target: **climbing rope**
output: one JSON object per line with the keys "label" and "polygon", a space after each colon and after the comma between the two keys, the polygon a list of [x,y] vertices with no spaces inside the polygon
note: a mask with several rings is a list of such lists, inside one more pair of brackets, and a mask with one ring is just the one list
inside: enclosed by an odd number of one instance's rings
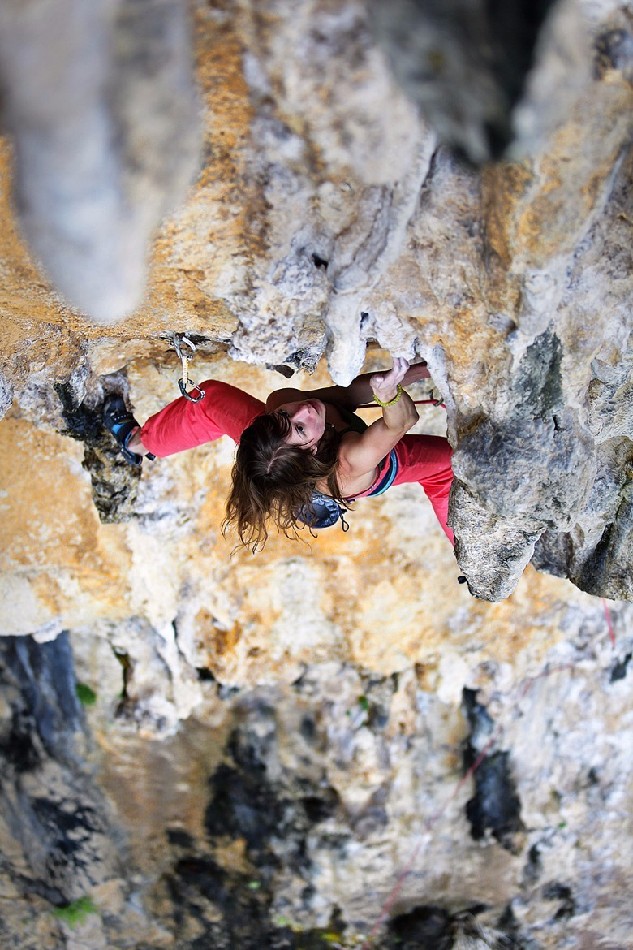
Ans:
{"label": "climbing rope", "polygon": [[609,633],[609,636],[612,646],[615,647],[616,643],[615,633],[610,611],[607,603],[605,599],[601,598],[604,610]]}
{"label": "climbing rope", "polygon": [[[188,363],[193,359],[193,355],[196,351],[196,346],[191,339],[182,333],[172,333],[168,338],[172,346],[181,360],[182,364],[182,375],[178,382],[179,390],[182,396],[194,403],[201,401],[205,396],[205,392],[188,377]],[[191,392],[187,392],[187,387],[193,387]],[[186,352],[188,347],[190,352]]]}
{"label": "climbing rope", "polygon": [[[406,880],[412,872],[419,853],[424,842],[421,838],[412,853],[406,866],[399,874],[395,884],[382,906],[380,914],[367,938],[361,946],[361,950],[369,950],[396,900]],[[457,796],[465,783],[476,771],[484,760],[497,738],[493,735],[455,787],[452,793],[436,813],[425,820],[424,825],[425,831],[430,832],[435,824],[443,815],[451,803]]]}

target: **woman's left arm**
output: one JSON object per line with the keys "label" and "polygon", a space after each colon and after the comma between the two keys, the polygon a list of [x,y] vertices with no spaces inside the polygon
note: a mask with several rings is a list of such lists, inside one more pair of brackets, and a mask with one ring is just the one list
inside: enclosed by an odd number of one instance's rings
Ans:
{"label": "woman's left arm", "polygon": [[[306,395],[353,410],[372,401],[374,393],[370,382],[375,373],[369,373],[357,376],[348,387],[336,386],[324,387],[316,390],[306,391],[290,388],[285,388],[271,393],[266,402],[266,407],[269,412],[286,403],[303,399]],[[422,379],[431,378],[426,362],[422,361],[409,367],[401,382],[404,387]]]}

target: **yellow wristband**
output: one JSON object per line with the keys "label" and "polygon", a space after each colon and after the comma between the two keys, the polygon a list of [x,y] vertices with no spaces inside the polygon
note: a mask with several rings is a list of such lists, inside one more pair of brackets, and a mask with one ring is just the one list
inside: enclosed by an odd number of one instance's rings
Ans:
{"label": "yellow wristband", "polygon": [[381,400],[375,395],[373,397],[373,401],[383,408],[389,407],[394,405],[398,402],[402,395],[404,391],[402,386],[398,383],[397,389],[397,393],[395,397],[390,400],[385,402]]}

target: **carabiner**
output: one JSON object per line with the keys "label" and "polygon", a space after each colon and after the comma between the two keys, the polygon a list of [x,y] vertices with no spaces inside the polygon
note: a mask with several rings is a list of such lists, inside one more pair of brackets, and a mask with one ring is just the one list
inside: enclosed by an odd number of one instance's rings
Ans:
{"label": "carabiner", "polygon": [[[184,397],[191,402],[196,403],[200,401],[205,397],[206,393],[187,376],[186,382],[181,376],[178,381],[179,390]],[[193,386],[193,392],[197,391],[199,395],[195,396],[187,391],[186,386]]]}
{"label": "carabiner", "polygon": [[[182,377],[177,381],[181,395],[189,401],[196,403],[202,400],[205,396],[205,392],[188,377],[188,362],[192,357],[196,350],[195,344],[184,334],[179,334],[173,333],[171,336],[171,343],[182,363]],[[193,386],[193,392],[197,391],[198,395],[194,396],[187,392],[187,386]],[[183,344],[189,347],[192,353],[190,357],[183,348]]]}

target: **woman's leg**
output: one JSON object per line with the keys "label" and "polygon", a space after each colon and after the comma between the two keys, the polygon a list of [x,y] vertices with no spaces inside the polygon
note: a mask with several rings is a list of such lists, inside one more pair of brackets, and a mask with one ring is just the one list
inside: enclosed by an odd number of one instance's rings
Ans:
{"label": "woman's leg", "polygon": [[453,545],[454,541],[453,531],[447,524],[448,507],[451,485],[454,477],[451,465],[452,450],[447,440],[441,437],[426,435],[406,435],[397,444],[395,448],[398,458],[399,470],[393,484],[417,482],[421,485],[429,499],[442,528]]}
{"label": "woman's leg", "polygon": [[236,443],[243,431],[254,418],[265,411],[264,403],[229,384],[214,380],[208,380],[200,384],[200,389],[205,392],[205,398],[195,403],[181,396],[149,418],[129,440],[128,448],[140,454],[151,453],[159,457],[165,457],[216,439],[227,433]]}

